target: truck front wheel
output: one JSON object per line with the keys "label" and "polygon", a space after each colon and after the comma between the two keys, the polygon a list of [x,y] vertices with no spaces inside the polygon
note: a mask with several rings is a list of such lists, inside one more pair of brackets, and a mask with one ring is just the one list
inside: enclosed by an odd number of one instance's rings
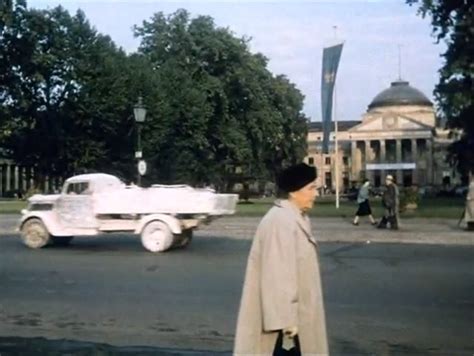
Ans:
{"label": "truck front wheel", "polygon": [[37,218],[33,218],[26,221],[23,225],[21,229],[21,237],[24,244],[29,247],[35,249],[42,248],[50,242],[51,237],[48,231],[41,220]]}
{"label": "truck front wheel", "polygon": [[173,242],[173,235],[168,225],[161,221],[152,221],[145,226],[141,234],[141,238],[142,244],[146,249],[152,252],[163,252],[167,250],[172,246]]}

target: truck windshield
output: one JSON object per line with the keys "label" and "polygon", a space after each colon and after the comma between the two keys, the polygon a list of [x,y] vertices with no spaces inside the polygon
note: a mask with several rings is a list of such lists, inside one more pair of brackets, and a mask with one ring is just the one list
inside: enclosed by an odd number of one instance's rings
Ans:
{"label": "truck windshield", "polygon": [[90,189],[89,188],[89,182],[79,182],[75,183],[71,183],[68,185],[66,193],[69,195],[86,195],[91,193]]}

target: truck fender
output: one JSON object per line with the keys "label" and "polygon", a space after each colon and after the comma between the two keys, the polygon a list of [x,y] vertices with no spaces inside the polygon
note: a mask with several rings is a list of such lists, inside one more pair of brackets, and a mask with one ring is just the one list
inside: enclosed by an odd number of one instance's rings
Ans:
{"label": "truck fender", "polygon": [[152,215],[147,215],[142,218],[139,223],[135,230],[135,234],[141,234],[143,229],[149,222],[158,220],[163,222],[167,224],[173,234],[181,234],[182,230],[179,220],[174,217],[170,215],[164,214],[150,214]]}
{"label": "truck fender", "polygon": [[18,229],[20,232],[24,224],[28,219],[35,218],[40,219],[46,228],[50,235],[55,236],[66,236],[68,235],[61,226],[54,215],[49,212],[42,212],[38,211],[33,213],[28,213],[22,217]]}

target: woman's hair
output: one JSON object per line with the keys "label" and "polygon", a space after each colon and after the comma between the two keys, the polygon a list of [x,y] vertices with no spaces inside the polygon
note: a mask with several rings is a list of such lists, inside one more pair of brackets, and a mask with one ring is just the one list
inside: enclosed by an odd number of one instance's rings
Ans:
{"label": "woman's hair", "polygon": [[365,178],[363,181],[364,184],[370,181],[368,180],[370,179]]}

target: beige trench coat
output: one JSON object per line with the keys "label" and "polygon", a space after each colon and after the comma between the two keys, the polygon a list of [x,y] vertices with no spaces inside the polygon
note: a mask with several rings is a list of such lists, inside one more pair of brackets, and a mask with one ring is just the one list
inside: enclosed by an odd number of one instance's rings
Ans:
{"label": "beige trench coat", "polygon": [[301,213],[294,204],[286,200],[276,202],[260,222],[249,255],[238,318],[234,350],[234,355],[271,355],[278,335],[278,330],[297,325],[302,355],[328,355],[328,351],[324,307],[322,293],[317,243],[311,233],[309,218]]}

